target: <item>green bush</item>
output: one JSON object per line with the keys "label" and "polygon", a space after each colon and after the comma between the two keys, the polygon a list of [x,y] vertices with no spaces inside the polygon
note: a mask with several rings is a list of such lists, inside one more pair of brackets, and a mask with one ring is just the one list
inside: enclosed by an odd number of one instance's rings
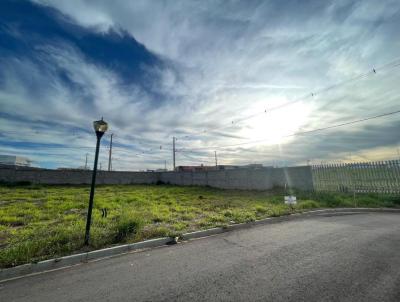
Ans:
{"label": "green bush", "polygon": [[116,225],[116,230],[115,241],[117,242],[121,241],[125,241],[130,237],[138,233],[140,229],[142,229],[145,223],[142,217],[138,215],[138,213],[131,211],[123,211],[122,215],[119,218]]}
{"label": "green bush", "polygon": [[307,209],[318,208],[320,206],[316,201],[312,200],[303,200],[305,201],[300,201],[296,206],[297,209]]}

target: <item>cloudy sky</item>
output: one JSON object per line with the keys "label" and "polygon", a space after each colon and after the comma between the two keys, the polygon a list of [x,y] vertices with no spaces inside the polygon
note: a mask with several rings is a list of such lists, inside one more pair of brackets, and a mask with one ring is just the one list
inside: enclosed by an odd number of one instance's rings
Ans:
{"label": "cloudy sky", "polygon": [[172,136],[177,137],[177,164],[214,164],[214,150],[220,164],[261,163],[265,165],[297,165],[308,163],[378,160],[399,158],[400,130],[400,113],[341,127],[310,133],[305,132],[400,110],[400,4],[398,0],[270,1],[142,1],[72,0],[66,1],[36,0],[32,2],[1,0],[0,8],[0,153],[28,156],[40,167],[76,167],[84,165],[86,156],[93,162],[95,138],[91,121],[104,117],[111,128],[103,138],[100,159],[103,168],[107,165],[109,134],[114,133],[113,169],[132,170],[163,168],[165,159],[169,168],[172,163]]}

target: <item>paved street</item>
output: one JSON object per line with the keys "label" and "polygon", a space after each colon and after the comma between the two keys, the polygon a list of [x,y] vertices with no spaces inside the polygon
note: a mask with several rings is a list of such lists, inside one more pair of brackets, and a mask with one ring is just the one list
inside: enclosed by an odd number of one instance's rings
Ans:
{"label": "paved street", "polygon": [[135,253],[7,282],[0,284],[0,301],[57,301],[271,301],[400,301],[400,214],[360,214],[314,218],[255,227],[171,246]]}

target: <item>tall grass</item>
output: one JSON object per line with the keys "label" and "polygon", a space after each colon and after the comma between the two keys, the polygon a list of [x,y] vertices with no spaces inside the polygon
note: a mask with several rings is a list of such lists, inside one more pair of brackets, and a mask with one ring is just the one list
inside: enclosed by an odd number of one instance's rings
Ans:
{"label": "tall grass", "polygon": [[[205,187],[185,187],[161,185],[135,185],[115,186],[97,186],[95,197],[90,250],[121,243],[134,242],[146,239],[165,236],[176,236],[186,232],[218,226],[251,221],[267,217],[285,215],[295,211],[324,207],[347,207],[351,206],[386,207],[400,206],[400,198],[396,196],[383,196],[370,194],[353,196],[352,194],[338,193],[319,193],[295,192],[300,202],[293,209],[283,204],[284,191],[279,189],[268,191],[226,190]],[[36,186],[26,185],[0,185],[0,267],[9,267],[82,251],[89,190],[88,186]],[[107,217],[102,217],[102,211],[106,207],[108,211]]]}

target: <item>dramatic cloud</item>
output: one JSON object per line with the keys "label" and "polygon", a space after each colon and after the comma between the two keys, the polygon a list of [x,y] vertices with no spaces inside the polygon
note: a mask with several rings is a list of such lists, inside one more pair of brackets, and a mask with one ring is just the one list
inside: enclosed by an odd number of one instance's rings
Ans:
{"label": "dramatic cloud", "polygon": [[[400,5],[398,1],[185,1],[52,1],[16,2],[7,0],[0,3],[0,60],[3,68],[0,72],[0,124],[4,130],[0,137],[1,152],[24,154],[43,166],[81,166],[87,152],[92,153],[93,137],[89,122],[102,116],[110,123],[115,143],[114,169],[141,169],[163,167],[165,159],[170,166],[172,136],[178,137],[178,164],[213,163],[214,150],[218,151],[220,164],[253,162],[276,165],[354,159],[361,160],[395,157],[398,143],[399,117],[394,116],[318,133],[290,136],[292,134],[392,111],[399,110],[399,51]],[[107,150],[103,148],[102,161],[107,162]],[[109,136],[102,142],[107,145]]]}

